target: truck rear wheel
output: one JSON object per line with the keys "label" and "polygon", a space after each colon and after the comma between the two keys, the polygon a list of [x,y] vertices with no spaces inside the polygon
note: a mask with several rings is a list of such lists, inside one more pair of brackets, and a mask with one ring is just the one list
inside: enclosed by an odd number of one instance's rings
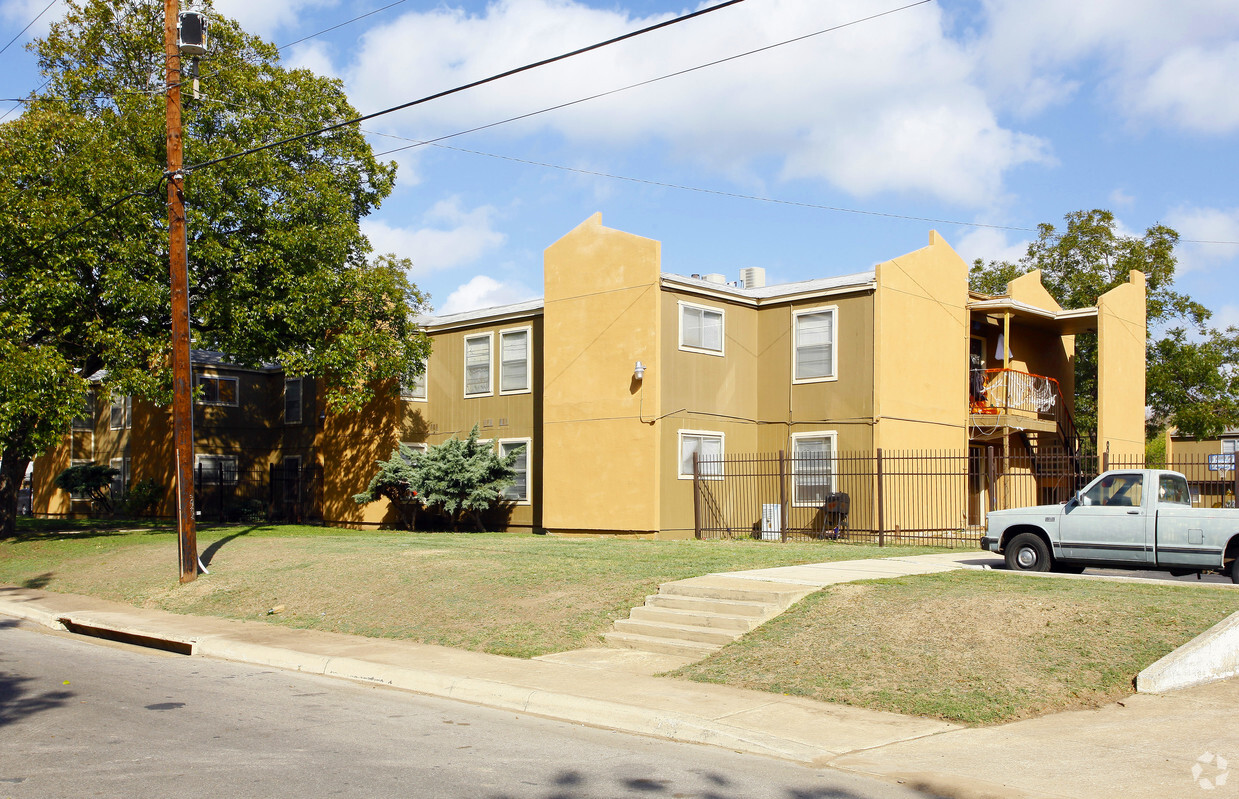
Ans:
{"label": "truck rear wheel", "polygon": [[1232,583],[1239,584],[1239,557],[1236,557],[1232,562],[1230,572],[1230,576],[1232,580]]}
{"label": "truck rear wheel", "polygon": [[1048,547],[1043,539],[1034,533],[1021,533],[1013,538],[1007,545],[1004,552],[1007,567],[1012,570],[1045,572],[1051,568],[1051,558]]}

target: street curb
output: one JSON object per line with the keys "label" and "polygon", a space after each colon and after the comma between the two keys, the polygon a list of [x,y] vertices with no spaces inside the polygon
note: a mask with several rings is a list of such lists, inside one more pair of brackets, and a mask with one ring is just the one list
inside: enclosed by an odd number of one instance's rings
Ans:
{"label": "street curb", "polygon": [[446,675],[432,671],[374,663],[353,658],[312,655],[259,644],[242,643],[214,637],[198,638],[195,653],[200,656],[273,667],[372,684],[379,684],[411,692],[563,721],[683,742],[709,745],[805,763],[839,755],[837,752],[722,723],[710,718],[655,710],[612,701],[555,692],[475,677]]}
{"label": "street curb", "polygon": [[1136,680],[1137,693],[1159,693],[1208,683],[1239,675],[1239,612],[1236,612],[1140,672]]}

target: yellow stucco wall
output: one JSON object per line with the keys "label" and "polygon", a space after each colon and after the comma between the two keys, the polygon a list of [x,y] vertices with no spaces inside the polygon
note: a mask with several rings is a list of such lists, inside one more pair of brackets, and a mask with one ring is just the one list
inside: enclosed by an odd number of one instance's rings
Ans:
{"label": "yellow stucco wall", "polygon": [[1111,454],[1136,457],[1144,453],[1146,342],[1146,286],[1144,273],[1131,271],[1127,283],[1116,287],[1098,299],[1098,445],[1101,452],[1109,448]]}
{"label": "yellow stucco wall", "polygon": [[874,446],[892,450],[963,449],[967,442],[967,382],[969,314],[967,307],[967,265],[936,232],[930,231],[929,246],[876,266],[874,402],[876,421]]}
{"label": "yellow stucco wall", "polygon": [[[660,388],[667,366],[661,356],[660,243],[602,226],[600,214],[595,214],[545,251],[543,419],[545,442],[543,460],[544,527],[551,533],[595,532],[651,535],[659,529],[659,474],[657,417],[661,414]],[[634,380],[634,363],[640,359],[648,368],[642,381]]]}

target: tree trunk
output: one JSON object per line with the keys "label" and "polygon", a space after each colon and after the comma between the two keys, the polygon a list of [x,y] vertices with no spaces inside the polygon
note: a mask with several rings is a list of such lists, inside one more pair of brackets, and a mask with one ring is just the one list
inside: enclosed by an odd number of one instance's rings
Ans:
{"label": "tree trunk", "polygon": [[19,456],[15,449],[6,449],[0,457],[0,540],[12,538],[16,536],[16,520],[18,508],[18,494],[30,461],[29,458]]}

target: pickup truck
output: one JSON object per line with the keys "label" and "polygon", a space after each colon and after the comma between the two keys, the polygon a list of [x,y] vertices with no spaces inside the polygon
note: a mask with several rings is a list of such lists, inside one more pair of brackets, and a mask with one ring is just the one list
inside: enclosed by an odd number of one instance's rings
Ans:
{"label": "pickup truck", "polygon": [[1014,570],[1080,572],[1087,566],[1130,569],[1159,569],[1180,576],[1192,573],[1215,572],[1229,576],[1234,583],[1239,583],[1239,510],[1193,508],[1188,483],[1182,473],[1160,470],[1111,470],[1100,475],[1064,504],[995,511],[988,514],[986,535],[981,539],[981,548],[1004,555],[1007,566]]}

